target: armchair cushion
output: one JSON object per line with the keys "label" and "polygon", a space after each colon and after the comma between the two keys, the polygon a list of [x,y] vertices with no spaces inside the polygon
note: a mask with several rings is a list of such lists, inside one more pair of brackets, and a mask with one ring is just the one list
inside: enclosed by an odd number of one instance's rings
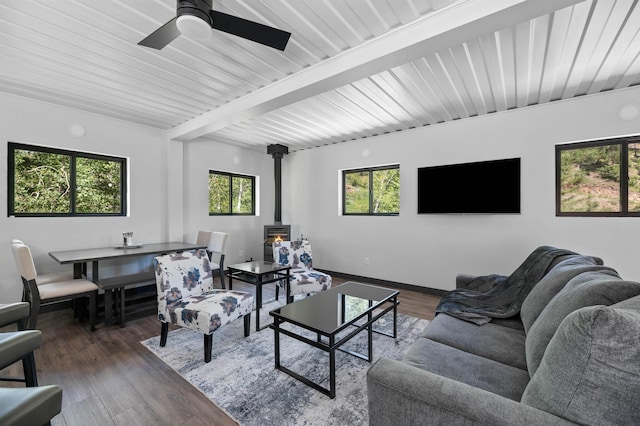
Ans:
{"label": "armchair cushion", "polygon": [[313,260],[310,242],[302,239],[297,241],[277,241],[273,243],[273,254],[275,262],[281,265],[286,265],[291,266],[290,277],[290,296],[306,295],[323,291],[331,287],[332,279],[330,275],[313,269]]}
{"label": "armchair cushion", "polygon": [[254,308],[254,298],[250,293],[217,289],[213,289],[213,277],[209,259],[205,250],[201,249],[188,252],[179,253],[156,257],[154,262],[158,295],[158,316],[159,320],[197,331],[206,334],[210,334],[218,328],[246,315],[251,313]]}
{"label": "armchair cushion", "polygon": [[253,298],[250,293],[226,290],[222,289],[208,291],[196,296],[184,298],[179,297],[180,289],[173,287],[165,293],[164,298],[173,302],[166,303],[164,312],[159,311],[158,316],[160,321],[166,322],[206,334],[210,334],[222,326],[251,313],[254,307]]}
{"label": "armchair cushion", "polygon": [[313,269],[312,260],[312,253],[309,241],[299,241],[277,241],[273,243],[274,258],[277,263],[284,266],[290,266],[294,269]]}

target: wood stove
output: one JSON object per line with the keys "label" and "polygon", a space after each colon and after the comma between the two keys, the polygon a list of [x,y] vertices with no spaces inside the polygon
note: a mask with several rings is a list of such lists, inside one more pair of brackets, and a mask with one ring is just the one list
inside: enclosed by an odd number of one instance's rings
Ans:
{"label": "wood stove", "polygon": [[264,225],[264,260],[274,262],[272,248],[273,242],[277,240],[286,241],[290,240],[291,234],[291,225],[282,225],[282,203],[281,178],[282,174],[281,165],[281,161],[284,155],[288,153],[288,147],[278,144],[272,144],[267,147],[267,153],[273,156],[274,162],[275,197],[274,214],[274,225]]}
{"label": "wood stove", "polygon": [[290,231],[291,225],[264,225],[264,260],[270,262],[274,261],[273,256],[273,241],[289,241],[291,232]]}

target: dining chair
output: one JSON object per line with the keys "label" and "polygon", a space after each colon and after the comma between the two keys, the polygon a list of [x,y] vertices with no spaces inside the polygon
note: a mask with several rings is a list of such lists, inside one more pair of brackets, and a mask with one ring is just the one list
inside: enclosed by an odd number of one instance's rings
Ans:
{"label": "dining chair", "polygon": [[204,335],[204,361],[210,362],[212,354],[212,332],[240,318],[244,318],[244,337],[250,334],[250,318],[255,306],[252,293],[213,288],[213,278],[209,259],[204,249],[159,256],[154,259],[154,267],[157,287],[158,303],[158,318],[161,322],[161,331],[160,346],[165,347],[170,324],[196,331]]}
{"label": "dining chair", "polygon": [[196,240],[196,244],[209,247],[208,246],[211,238],[212,231],[208,230],[199,230],[197,236]]}
{"label": "dining chair", "polygon": [[[38,285],[61,281],[70,280],[74,278],[73,271],[69,270],[65,271],[43,274],[39,274],[36,281]],[[11,240],[11,245],[17,244],[24,245],[23,241],[16,239]],[[19,262],[15,259],[16,264]]]}
{"label": "dining chair", "polygon": [[[221,232],[212,232],[207,250],[210,254],[210,265],[212,269],[212,272],[218,270],[222,288],[225,289],[225,279],[224,262],[227,250],[227,244],[228,234]],[[218,263],[214,262],[217,256]]]}
{"label": "dining chair", "polygon": [[[63,275],[63,279],[43,282],[39,281],[30,248],[23,244],[12,244],[12,250],[23,285],[23,300],[30,303],[30,313],[27,328],[34,329],[36,325],[41,305],[63,301],[71,299],[89,298],[89,308],[90,326],[91,332],[95,330],[97,304],[98,285],[83,278],[69,279]],[[52,280],[53,273],[48,276]]]}
{"label": "dining chair", "polygon": [[[206,230],[202,230],[198,232],[196,243],[197,244],[207,245],[207,252],[212,270],[211,272],[218,271],[221,283],[221,288],[226,289],[225,280],[224,261],[227,250],[227,243],[228,233],[210,231]],[[213,260],[217,257],[217,263]]]}

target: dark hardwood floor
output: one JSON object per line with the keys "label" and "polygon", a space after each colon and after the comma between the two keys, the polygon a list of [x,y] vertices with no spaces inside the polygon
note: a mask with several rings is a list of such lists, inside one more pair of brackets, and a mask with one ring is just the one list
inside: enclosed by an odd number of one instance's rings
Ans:
{"label": "dark hardwood floor", "polygon": [[[41,314],[37,327],[43,334],[43,343],[36,353],[36,361],[39,384],[57,384],[63,387],[63,408],[61,413],[52,420],[52,425],[160,425],[177,424],[200,425],[235,425],[233,421],[202,394],[138,342],[160,334],[160,324],[154,314],[127,321],[126,327],[98,325],[96,332],[90,332],[87,322],[78,322],[70,309]],[[432,319],[439,297],[422,293],[401,290],[399,312],[424,319]],[[22,375],[22,367],[19,363],[0,372],[0,376],[13,375]],[[254,292],[256,287],[236,281],[233,289]],[[264,298],[273,297],[270,286],[264,288]],[[20,384],[3,382],[0,386],[23,386]],[[334,277],[334,286],[347,281]]]}

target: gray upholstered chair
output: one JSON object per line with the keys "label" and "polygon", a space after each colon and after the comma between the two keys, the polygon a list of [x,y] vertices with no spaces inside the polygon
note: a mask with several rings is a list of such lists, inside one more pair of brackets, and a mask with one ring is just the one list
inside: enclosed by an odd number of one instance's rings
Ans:
{"label": "gray upholstered chair", "polygon": [[96,284],[83,278],[73,279],[68,279],[64,273],[57,275],[59,279],[55,279],[53,274],[46,276],[46,280],[40,280],[36,270],[30,248],[23,244],[12,244],[12,250],[17,267],[23,283],[23,300],[30,303],[30,313],[27,328],[34,329],[36,325],[41,305],[47,303],[52,303],[66,300],[87,297],[89,302],[90,329],[95,330],[98,288]]}
{"label": "gray upholstered chair", "polygon": [[212,332],[240,318],[244,318],[244,336],[248,336],[250,332],[250,316],[255,307],[254,298],[251,293],[213,288],[213,276],[208,255],[204,249],[190,251],[155,257],[154,262],[158,300],[158,318],[162,323],[160,344],[161,348],[166,345],[169,323],[204,334],[204,342],[205,362],[210,362],[212,354]]}
{"label": "gray upholstered chair", "polygon": [[0,378],[1,381],[24,382],[27,387],[38,386],[34,352],[42,344],[42,336],[40,330],[25,330],[25,323],[28,318],[30,313],[29,304],[25,302],[20,302],[4,305],[0,305],[0,327],[4,327],[8,325],[16,324],[18,331],[0,332],[0,370],[8,367],[19,361],[23,363],[24,378],[8,377],[4,377]]}
{"label": "gray upholstered chair", "polygon": [[51,419],[61,411],[62,399],[62,388],[56,385],[42,386],[37,386],[37,379],[34,355],[34,350],[41,345],[42,338],[39,330],[24,330],[25,324],[30,312],[29,304],[25,302],[0,305],[0,327],[16,324],[18,332],[0,332],[0,370],[8,367],[21,360],[23,365],[25,379],[15,377],[1,378],[0,380],[13,382],[17,381],[26,383],[27,388],[0,388],[0,425],[42,425],[49,424]]}
{"label": "gray upholstered chair", "polygon": [[51,419],[61,412],[62,400],[62,388],[57,385],[42,386],[23,388],[0,388],[0,424],[4,426],[41,425],[49,425]]}

